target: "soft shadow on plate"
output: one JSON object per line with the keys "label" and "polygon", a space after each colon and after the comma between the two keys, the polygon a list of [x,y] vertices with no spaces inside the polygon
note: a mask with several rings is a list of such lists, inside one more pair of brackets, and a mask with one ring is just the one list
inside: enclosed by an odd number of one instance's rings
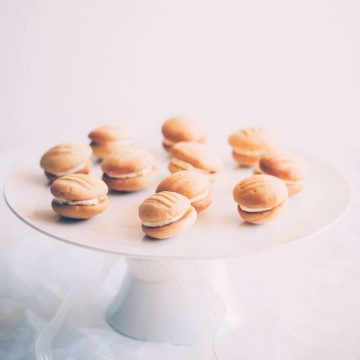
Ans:
{"label": "soft shadow on plate", "polygon": [[109,189],[108,196],[128,196],[133,194],[133,192],[124,191]]}
{"label": "soft shadow on plate", "polygon": [[242,228],[248,228],[246,227],[250,228],[252,227],[256,228],[257,227],[267,225],[265,224],[257,224],[249,223],[243,220],[239,219],[239,221],[238,226]]}
{"label": "soft shadow on plate", "polygon": [[57,221],[57,223],[64,224],[75,224],[84,222],[88,220],[91,220],[91,218],[89,219],[79,219],[67,218],[62,216],[58,216]]}
{"label": "soft shadow on plate", "polygon": [[153,238],[146,235],[144,235],[142,239],[142,242],[147,242],[158,243],[156,242],[162,243],[164,241],[169,241],[173,238],[159,239]]}
{"label": "soft shadow on plate", "polygon": [[34,219],[38,220],[42,222],[50,223],[67,224],[74,224],[86,221],[87,220],[92,220],[90,219],[73,219],[60,216],[50,209],[40,209],[32,212],[29,216],[30,219]]}
{"label": "soft shadow on plate", "polygon": [[54,223],[58,221],[59,216],[56,213],[55,214],[49,206],[49,209],[38,209],[33,211],[29,216],[30,219],[35,219],[43,222],[47,222]]}
{"label": "soft shadow on plate", "polygon": [[148,190],[149,189],[145,189],[137,191],[125,191],[109,189],[108,196],[120,197],[123,196],[135,196],[135,195],[143,193],[146,194],[146,193]]}

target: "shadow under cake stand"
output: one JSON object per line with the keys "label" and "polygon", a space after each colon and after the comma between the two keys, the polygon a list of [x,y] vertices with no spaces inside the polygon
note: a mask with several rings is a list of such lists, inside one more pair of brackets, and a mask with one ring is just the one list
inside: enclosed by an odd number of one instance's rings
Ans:
{"label": "shadow under cake stand", "polygon": [[[107,320],[112,327],[121,333],[140,340],[163,342],[174,344],[189,344],[195,342],[199,335],[199,309],[193,306],[191,299],[176,278],[179,270],[173,271],[175,263],[178,270],[184,265],[188,271],[190,263],[200,259],[216,260],[217,267],[220,259],[248,255],[306,237],[325,229],[336,222],[344,213],[350,203],[350,194],[346,181],[335,169],[318,159],[308,155],[300,154],[308,164],[310,176],[303,192],[291,197],[287,212],[267,224],[261,225],[250,225],[243,222],[237,213],[236,206],[232,198],[232,189],[239,180],[251,174],[251,170],[240,169],[229,163],[223,170],[212,186],[213,200],[212,206],[199,215],[197,223],[187,232],[174,238],[165,240],[151,240],[144,236],[138,216],[138,205],[155,190],[153,189],[127,194],[109,193],[109,206],[104,213],[92,219],[83,221],[72,221],[59,218],[52,210],[50,205],[52,198],[44,177],[38,167],[38,158],[21,162],[14,166],[5,184],[4,193],[7,204],[18,217],[33,228],[51,237],[73,244],[106,252],[115,253],[126,257],[128,270],[123,284],[107,313]],[[165,176],[167,159],[163,157],[159,164],[161,175]],[[101,176],[101,172],[97,164],[91,174]],[[226,272],[219,271],[218,276],[226,276]],[[215,261],[208,261],[210,266]]]}

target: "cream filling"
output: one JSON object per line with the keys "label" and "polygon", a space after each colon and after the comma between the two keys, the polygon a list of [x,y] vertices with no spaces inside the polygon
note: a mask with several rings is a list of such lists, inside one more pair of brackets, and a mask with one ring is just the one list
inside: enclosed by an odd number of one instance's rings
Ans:
{"label": "cream filling", "polygon": [[95,199],[83,200],[76,201],[72,200],[68,200],[54,197],[54,201],[57,203],[61,205],[97,205],[100,201],[100,199],[99,198]]}
{"label": "cream filling", "polygon": [[238,148],[233,148],[233,152],[240,155],[251,156],[261,156],[265,154],[267,152],[263,150],[246,150]]}
{"label": "cream filling", "polygon": [[87,162],[81,162],[80,164],[68,170],[61,172],[54,172],[50,173],[52,174],[59,177],[67,175],[73,174],[85,168],[87,164]]}
{"label": "cream filling", "polygon": [[196,169],[193,165],[189,163],[182,160],[178,159],[174,157],[170,160],[171,163],[180,168],[186,170]]}
{"label": "cream filling", "polygon": [[263,150],[246,150],[238,148],[233,148],[234,153],[236,154],[248,156],[261,156],[265,154],[267,152]]}
{"label": "cream filling", "polygon": [[208,190],[206,191],[205,192],[198,195],[190,199],[189,199],[191,203],[199,201],[206,198],[209,194],[209,191]]}
{"label": "cream filling", "polygon": [[163,143],[166,145],[171,146],[177,143],[175,142],[170,140],[165,137],[163,139]]}
{"label": "cream filling", "polygon": [[143,221],[142,224],[147,227],[159,227],[167,225],[175,222],[179,220],[184,216],[187,211],[187,210],[185,211],[179,215],[178,216],[170,217],[169,218],[162,221],[156,222],[149,222]]}
{"label": "cream filling", "polygon": [[123,174],[107,174],[109,177],[119,179],[128,179],[137,177],[144,176],[150,173],[151,173],[153,166],[149,166],[139,171],[133,173]]}
{"label": "cream filling", "polygon": [[242,206],[239,205],[240,209],[246,212],[253,213],[267,211],[272,209],[272,207],[268,208],[263,208],[253,209]]}
{"label": "cream filling", "polygon": [[105,145],[110,144],[120,146],[129,146],[133,144],[133,143],[132,139],[122,139],[122,140],[104,141],[94,141],[93,139],[93,143],[95,143],[97,145]]}

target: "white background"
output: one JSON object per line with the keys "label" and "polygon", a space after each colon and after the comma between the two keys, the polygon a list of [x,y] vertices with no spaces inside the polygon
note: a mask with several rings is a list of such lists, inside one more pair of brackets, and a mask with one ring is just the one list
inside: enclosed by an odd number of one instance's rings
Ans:
{"label": "white background", "polygon": [[[187,114],[208,121],[210,128],[210,141],[215,147],[224,144],[230,131],[251,125],[269,126],[275,131],[283,144],[317,155],[335,166],[347,177],[353,192],[353,206],[345,219],[333,229],[322,234],[261,255],[229,262],[247,316],[236,339],[219,345],[219,358],[282,360],[303,359],[360,360],[360,262],[359,192],[360,178],[359,136],[360,126],[360,2],[353,0],[257,1],[159,1],[16,1],[0,0],[0,145],[1,179],[5,178],[9,167],[16,156],[64,141],[85,141],[89,130],[104,123],[117,122],[131,127],[136,133],[137,143],[145,146],[160,141],[160,125],[167,116],[178,113]],[[82,283],[83,279],[99,271],[104,255],[56,242],[28,228],[12,215],[1,200],[0,303],[0,359],[33,359],[33,343],[45,323],[51,319],[69,289]],[[236,356],[227,355],[230,347]],[[149,353],[138,358],[152,358]]]}

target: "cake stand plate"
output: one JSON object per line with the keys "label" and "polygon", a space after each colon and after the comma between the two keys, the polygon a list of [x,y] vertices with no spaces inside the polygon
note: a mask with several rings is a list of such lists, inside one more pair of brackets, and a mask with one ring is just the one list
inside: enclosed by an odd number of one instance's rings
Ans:
{"label": "cake stand plate", "polygon": [[[108,312],[109,323],[117,330],[124,334],[138,339],[168,342],[175,344],[185,344],[194,342],[199,333],[199,325],[198,309],[194,308],[191,299],[176,278],[181,271],[182,263],[189,270],[189,260],[214,259],[240,256],[250,254],[284,244],[317,233],[335,223],[344,213],[350,202],[350,193],[346,181],[335,169],[317,158],[299,153],[308,165],[310,175],[303,192],[291,197],[287,212],[267,224],[261,225],[250,225],[243,222],[238,215],[232,196],[232,190],[235,184],[243,178],[251,174],[251,170],[238,168],[230,161],[225,166],[212,186],[213,200],[212,206],[199,215],[197,223],[187,232],[174,238],[165,240],[153,240],[145,237],[141,230],[141,223],[138,217],[138,206],[148,196],[154,192],[156,184],[150,189],[134,193],[109,193],[109,206],[104,213],[90,220],[70,220],[58,217],[51,209],[52,196],[45,178],[38,165],[39,156],[21,161],[13,167],[5,184],[4,193],[6,201],[11,210],[22,220],[35,229],[54,238],[85,247],[126,256],[129,265],[128,274],[124,283]],[[157,157],[160,173],[159,180],[168,174],[166,167],[168,159],[160,150]],[[100,166],[96,165],[90,174],[101,176]]]}

